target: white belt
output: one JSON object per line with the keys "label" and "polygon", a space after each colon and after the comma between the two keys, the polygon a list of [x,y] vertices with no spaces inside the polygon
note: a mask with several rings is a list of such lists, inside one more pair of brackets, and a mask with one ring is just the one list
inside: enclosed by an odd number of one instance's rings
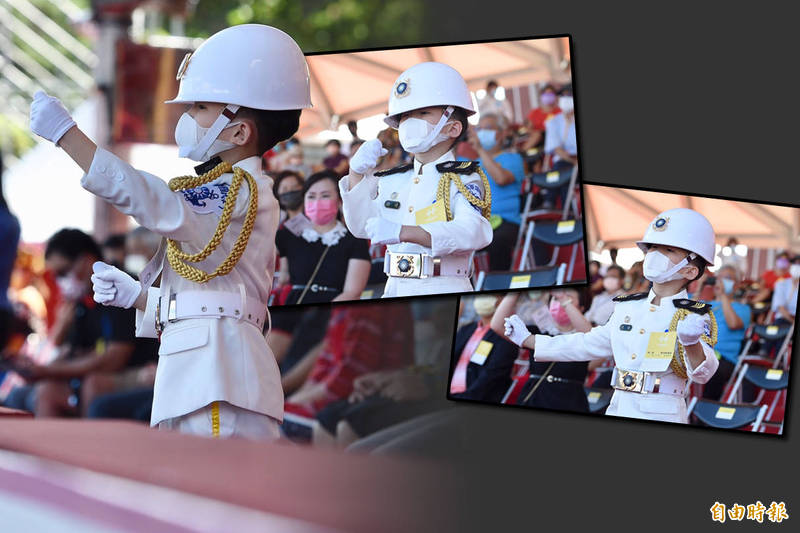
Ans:
{"label": "white belt", "polygon": [[222,291],[185,291],[171,294],[166,297],[159,297],[156,312],[156,330],[160,332],[166,322],[173,322],[179,320],[193,318],[216,318],[227,317],[244,320],[261,329],[264,323],[267,311],[266,305],[259,301],[246,297],[242,294]]}
{"label": "white belt", "polygon": [[386,252],[384,259],[384,273],[392,277],[417,278],[426,278],[434,276],[454,276],[467,277],[469,272],[470,256],[450,256],[436,257],[423,253]]}
{"label": "white belt", "polygon": [[625,370],[615,367],[612,372],[611,382],[614,389],[645,394],[650,393],[658,393],[685,397],[688,381],[671,373],[640,371]]}

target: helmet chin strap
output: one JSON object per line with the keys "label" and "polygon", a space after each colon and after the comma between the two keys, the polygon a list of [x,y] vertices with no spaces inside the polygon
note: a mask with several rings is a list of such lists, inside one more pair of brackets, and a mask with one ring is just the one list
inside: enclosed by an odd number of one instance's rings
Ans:
{"label": "helmet chin strap", "polygon": [[196,161],[201,161],[202,158],[222,131],[233,119],[240,106],[232,104],[227,104],[215,121],[208,130],[204,136],[187,157]]}

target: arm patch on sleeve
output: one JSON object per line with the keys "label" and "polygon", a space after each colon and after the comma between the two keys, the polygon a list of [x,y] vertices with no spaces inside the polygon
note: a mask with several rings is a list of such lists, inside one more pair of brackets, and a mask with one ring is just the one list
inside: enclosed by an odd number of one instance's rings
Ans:
{"label": "arm patch on sleeve", "polygon": [[[464,185],[470,193],[475,197],[479,199],[483,199],[483,192],[481,188],[478,184],[474,182],[471,182]],[[481,213],[481,208],[473,204],[470,204],[475,210]]]}

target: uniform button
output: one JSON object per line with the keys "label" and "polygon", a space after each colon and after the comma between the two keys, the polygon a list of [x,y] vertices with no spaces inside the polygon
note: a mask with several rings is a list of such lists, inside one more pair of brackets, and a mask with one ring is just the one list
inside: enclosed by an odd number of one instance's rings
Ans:
{"label": "uniform button", "polygon": [[413,206],[409,206],[408,210],[410,213],[413,212]]}
{"label": "uniform button", "polygon": [[656,310],[656,307],[654,306],[650,306],[649,310],[652,312]]}
{"label": "uniform button", "polygon": [[636,357],[637,357],[635,353],[631,355],[631,359],[634,360],[632,359],[636,359]]}
{"label": "uniform button", "polygon": [[645,332],[645,331],[643,328],[639,330],[640,335],[641,334],[644,334]]}
{"label": "uniform button", "polygon": [[416,178],[414,178],[413,181],[414,184],[418,184],[420,180],[418,177]]}

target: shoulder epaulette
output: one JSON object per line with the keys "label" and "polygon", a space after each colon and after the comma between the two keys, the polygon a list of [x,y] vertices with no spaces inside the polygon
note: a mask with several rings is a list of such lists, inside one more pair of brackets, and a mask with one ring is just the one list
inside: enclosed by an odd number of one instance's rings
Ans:
{"label": "shoulder epaulette", "polygon": [[375,172],[374,176],[380,177],[389,175],[397,173],[407,172],[413,168],[413,163],[409,163],[388,169]]}
{"label": "shoulder epaulette", "polygon": [[642,292],[640,293],[636,293],[628,295],[621,295],[613,298],[612,300],[616,302],[632,301],[636,300],[640,300],[647,297],[649,293],[647,292]]}
{"label": "shoulder epaulette", "polygon": [[471,174],[477,172],[479,165],[479,161],[447,161],[436,165],[436,169],[441,173],[446,172],[453,172],[459,174]]}
{"label": "shoulder epaulette", "polygon": [[678,308],[685,309],[689,311],[703,315],[708,313],[711,309],[711,305],[701,302],[688,299],[677,299],[673,300],[674,306]]}

